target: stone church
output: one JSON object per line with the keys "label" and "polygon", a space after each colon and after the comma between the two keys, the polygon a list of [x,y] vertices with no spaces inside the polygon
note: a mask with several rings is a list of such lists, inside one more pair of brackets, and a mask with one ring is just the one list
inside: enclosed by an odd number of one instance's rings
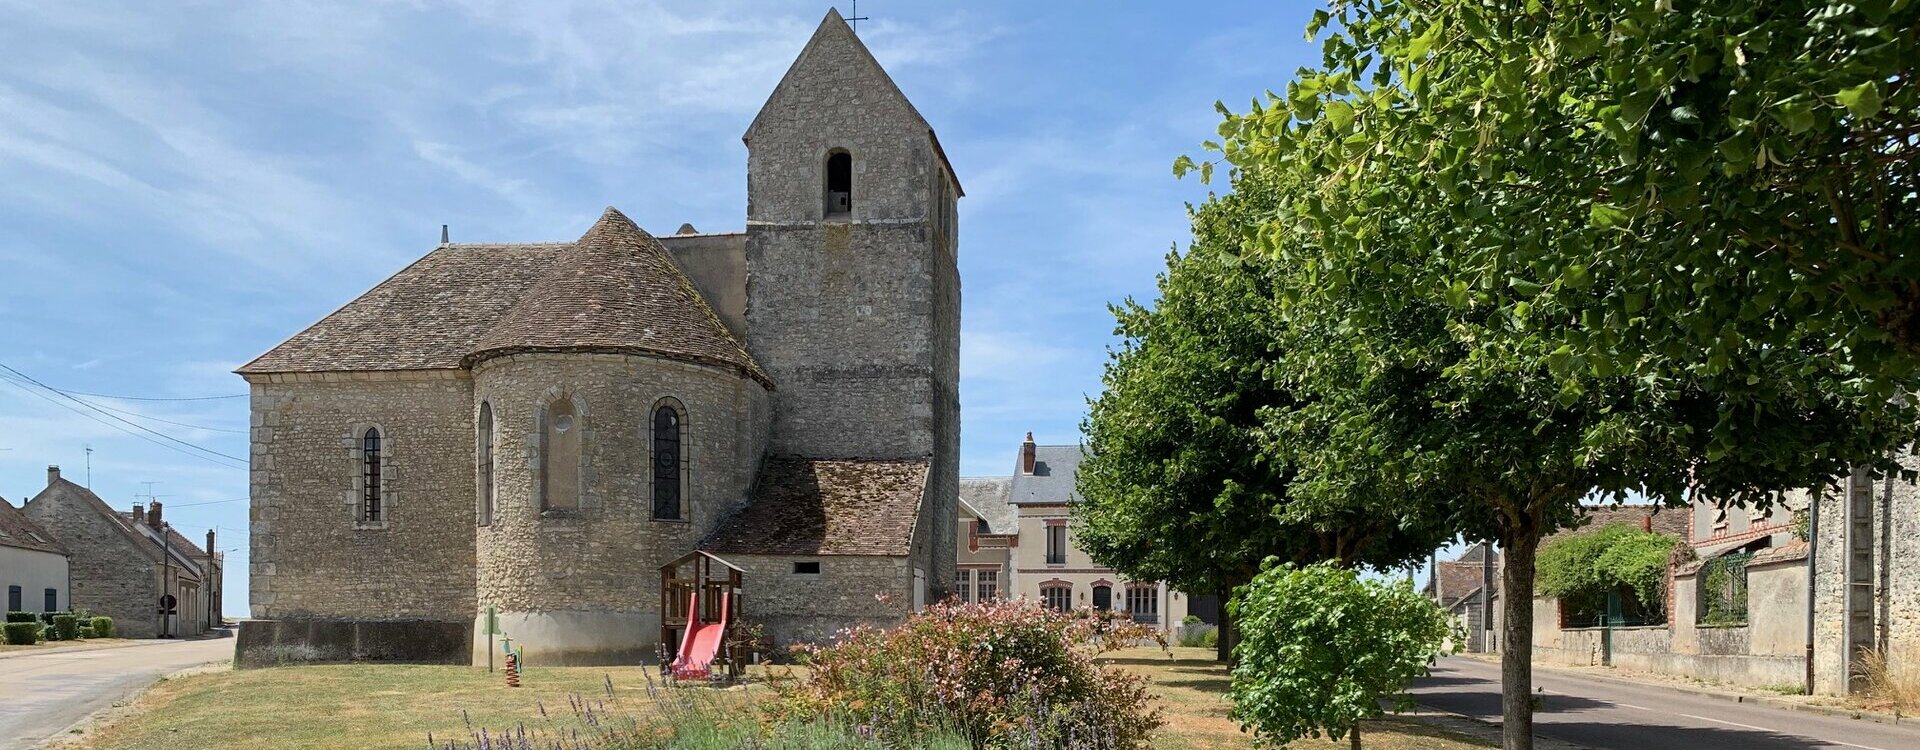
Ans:
{"label": "stone church", "polygon": [[696,558],[735,574],[739,618],[762,624],[775,642],[818,641],[851,624],[891,624],[953,589],[959,433],[957,205],[962,189],[934,133],[838,13],[830,11],[746,131],[748,201],[744,231],[653,236],[612,207],[575,242],[441,245],[396,274],[238,370],[251,388],[251,620],[239,638],[242,665],[314,660],[484,661],[495,638],[511,638],[536,665],[650,661],[674,637],[663,589],[678,562]]}

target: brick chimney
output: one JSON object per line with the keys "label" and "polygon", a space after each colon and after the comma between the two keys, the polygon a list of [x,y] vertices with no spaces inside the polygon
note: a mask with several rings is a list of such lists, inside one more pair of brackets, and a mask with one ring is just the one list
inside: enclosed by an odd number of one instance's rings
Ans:
{"label": "brick chimney", "polygon": [[50,486],[58,482],[61,478],[61,474],[59,466],[50,464],[47,468],[47,484]]}
{"label": "brick chimney", "polygon": [[134,503],[132,507],[132,512],[131,516],[132,520],[135,525],[141,525],[145,523],[145,510],[143,505],[139,503]]}
{"label": "brick chimney", "polygon": [[1036,445],[1032,434],[1029,430],[1021,446],[1020,461],[1020,473],[1030,475],[1034,473],[1036,466]]}
{"label": "brick chimney", "polygon": [[153,500],[147,510],[147,524],[156,529],[162,528],[162,505],[161,501]]}

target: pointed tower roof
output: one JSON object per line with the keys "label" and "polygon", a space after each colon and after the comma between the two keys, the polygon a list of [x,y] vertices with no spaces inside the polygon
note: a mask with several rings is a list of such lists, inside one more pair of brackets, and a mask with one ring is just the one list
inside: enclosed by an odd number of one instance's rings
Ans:
{"label": "pointed tower roof", "polygon": [[[880,100],[896,105],[911,127],[925,131],[935,151],[958,189],[958,179],[932,128],[838,11],[831,7],[810,39],[769,96],[741,139],[750,145],[755,133],[786,96],[817,82],[830,86],[844,83],[849,79],[842,71],[832,71],[827,67],[835,63],[856,68],[856,77],[865,77],[874,83],[882,94]],[[871,105],[881,101],[862,99],[863,103]]]}
{"label": "pointed tower roof", "polygon": [[928,124],[836,9],[830,8],[812,36],[768,98],[742,139],[750,140],[753,134],[782,95],[800,85],[809,62],[824,59],[842,60],[855,64],[882,83],[885,91],[903,107],[918,126],[926,128]]}
{"label": "pointed tower roof", "polygon": [[658,240],[610,206],[600,219],[576,242],[556,257],[549,269],[478,342],[466,358],[467,365],[494,356],[526,352],[609,352],[642,354],[733,369],[766,385],[773,385],[738,340],[732,336]]}

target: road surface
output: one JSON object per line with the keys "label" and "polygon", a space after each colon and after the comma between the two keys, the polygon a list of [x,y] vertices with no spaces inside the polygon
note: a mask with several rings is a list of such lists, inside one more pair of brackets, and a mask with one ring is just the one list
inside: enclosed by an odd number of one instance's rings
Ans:
{"label": "road surface", "polygon": [[232,659],[235,638],[216,638],[203,640],[166,641],[109,649],[29,654],[0,658],[0,748],[28,748],[59,734],[79,720],[133,694],[167,674],[201,664]]}
{"label": "road surface", "polygon": [[[1920,728],[1892,725],[1718,699],[1652,685],[1627,685],[1536,669],[1533,681],[1542,706],[1535,714],[1535,734],[1603,750],[1914,750],[1920,747]],[[1497,723],[1500,719],[1499,665],[1467,657],[1441,659],[1430,677],[1416,681],[1412,691],[1421,704]]]}

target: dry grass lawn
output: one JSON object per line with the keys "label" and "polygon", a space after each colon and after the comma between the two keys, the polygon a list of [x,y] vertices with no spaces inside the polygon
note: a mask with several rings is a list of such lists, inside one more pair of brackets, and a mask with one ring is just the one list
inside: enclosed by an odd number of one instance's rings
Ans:
{"label": "dry grass lawn", "polygon": [[[504,688],[502,675],[470,667],[360,664],[292,667],[203,673],[162,681],[122,715],[84,733],[73,745],[86,750],[155,750],[179,748],[357,750],[425,748],[429,732],[436,740],[467,737],[470,726],[497,729],[541,722],[539,704],[570,721],[569,696],[605,697],[609,682],[617,699],[631,714],[644,718],[656,710],[647,691],[649,667],[529,669],[519,690]],[[1147,675],[1167,725],[1154,746],[1171,750],[1246,750],[1256,746],[1227,716],[1228,675],[1209,650],[1142,648],[1119,652],[1107,658],[1113,665]],[[1387,719],[1366,727],[1366,747],[1380,750],[1469,750],[1488,747],[1413,720]],[[1290,750],[1344,750],[1347,744],[1320,740],[1295,742]],[[721,700],[749,700],[765,688],[757,688],[710,697]]]}
{"label": "dry grass lawn", "polygon": [[[1118,666],[1147,675],[1152,681],[1150,689],[1157,697],[1166,724],[1154,747],[1169,750],[1248,750],[1256,747],[1250,735],[1241,732],[1237,724],[1227,717],[1230,705],[1225,696],[1230,680],[1223,665],[1213,660],[1213,650],[1198,648],[1172,648],[1170,654],[1154,647],[1121,651],[1105,659]],[[1493,747],[1416,721],[1389,717],[1363,726],[1363,745],[1370,750],[1470,750]],[[1301,740],[1289,745],[1288,750],[1344,750],[1349,745],[1323,740]]]}

